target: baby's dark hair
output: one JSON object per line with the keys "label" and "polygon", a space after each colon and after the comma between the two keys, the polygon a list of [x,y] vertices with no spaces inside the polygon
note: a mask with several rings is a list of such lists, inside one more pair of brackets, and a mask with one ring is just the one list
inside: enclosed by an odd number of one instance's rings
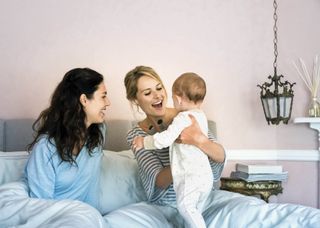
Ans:
{"label": "baby's dark hair", "polygon": [[172,87],[172,93],[177,95],[179,96],[183,96],[187,98],[195,103],[201,102],[203,101],[206,94],[206,84],[204,80],[198,75],[195,73],[191,72],[187,72],[178,77],[175,81]]}

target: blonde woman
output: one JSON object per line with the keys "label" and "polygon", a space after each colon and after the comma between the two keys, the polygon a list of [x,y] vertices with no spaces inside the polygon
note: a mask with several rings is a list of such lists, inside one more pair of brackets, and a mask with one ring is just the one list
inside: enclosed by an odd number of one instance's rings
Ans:
{"label": "blonde woman", "polygon": [[[164,205],[172,208],[176,208],[176,195],[173,186],[173,182],[172,173],[170,165],[169,152],[169,146],[161,149],[150,150],[142,149],[136,150],[133,139],[138,136],[144,137],[165,130],[170,125],[174,118],[178,114],[177,109],[167,108],[167,93],[159,76],[152,68],[144,66],[138,66],[127,74],[124,81],[127,94],[127,99],[137,106],[146,114],[146,118],[138,123],[128,134],[127,139],[130,145],[135,152],[135,156],[138,162],[139,172],[149,202],[155,205]],[[209,138],[201,130],[196,120],[192,118],[192,125],[181,133],[179,140],[183,143],[193,145],[200,149],[209,159],[214,181],[218,181],[224,166],[225,154],[223,147],[214,140],[213,136],[209,132]]]}
{"label": "blonde woman", "polygon": [[208,122],[205,114],[201,108],[206,92],[206,82],[198,75],[191,72],[183,74],[176,79],[172,87],[172,96],[174,107],[179,113],[173,120],[168,129],[149,136],[144,137],[138,136],[134,138],[133,145],[137,151],[143,148],[150,150],[161,149],[170,146],[170,165],[173,178],[173,187],[176,194],[177,208],[184,219],[187,227],[206,228],[205,222],[202,216],[202,211],[208,197],[212,191],[213,183],[213,176],[208,156],[198,148],[192,145],[177,143],[175,141],[186,127],[192,124],[189,114],[195,117],[203,133],[207,136],[208,130]]}

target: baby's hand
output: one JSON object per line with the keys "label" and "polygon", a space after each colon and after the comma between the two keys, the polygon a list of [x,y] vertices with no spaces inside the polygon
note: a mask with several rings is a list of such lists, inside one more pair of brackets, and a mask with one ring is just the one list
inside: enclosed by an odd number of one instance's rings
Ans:
{"label": "baby's hand", "polygon": [[144,148],[144,137],[140,136],[138,136],[133,139],[132,147],[134,152],[135,152],[143,148]]}

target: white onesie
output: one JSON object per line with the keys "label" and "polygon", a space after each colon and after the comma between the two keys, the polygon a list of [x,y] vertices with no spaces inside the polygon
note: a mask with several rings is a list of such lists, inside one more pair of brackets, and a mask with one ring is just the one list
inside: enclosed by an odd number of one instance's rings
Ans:
{"label": "white onesie", "polygon": [[199,109],[194,109],[192,110],[180,112],[174,119],[172,123],[167,130],[152,136],[148,136],[144,138],[144,145],[145,149],[159,149],[170,146],[170,158],[171,170],[173,178],[173,185],[177,198],[177,208],[186,221],[188,227],[206,227],[202,214],[204,204],[213,187],[213,176],[210,164],[207,155],[198,148],[192,145],[174,143],[179,136],[183,129],[191,125],[191,120],[188,114],[194,115],[202,131],[206,136],[208,133],[208,124],[207,119],[203,111]]}

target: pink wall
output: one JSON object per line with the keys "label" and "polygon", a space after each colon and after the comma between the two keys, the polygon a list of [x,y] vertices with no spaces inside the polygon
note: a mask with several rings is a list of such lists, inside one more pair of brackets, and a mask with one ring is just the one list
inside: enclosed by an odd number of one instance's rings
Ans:
{"label": "pink wall", "polygon": [[[273,71],[272,65],[273,61],[273,8],[272,1],[250,0],[213,1],[209,0],[193,1],[151,1],[141,0],[131,1],[103,0],[52,1],[31,0],[26,2],[17,0],[3,0],[0,4],[0,53],[1,82],[0,89],[1,105],[0,118],[21,117],[36,117],[47,105],[51,92],[66,71],[74,67],[91,67],[105,75],[112,105],[109,111],[109,118],[134,118],[125,97],[123,79],[126,72],[137,65],[143,64],[153,66],[162,77],[168,88],[179,74],[186,71],[196,71],[205,78],[209,89],[204,108],[209,117],[218,123],[220,141],[229,149],[276,149],[316,149],[315,132],[304,125],[296,125],[291,122],[286,126],[267,126],[259,99],[259,89],[256,84],[262,84]],[[315,54],[320,53],[320,31],[316,25],[320,20],[320,2],[316,0],[301,1],[297,0],[281,0],[278,7],[279,15],[278,23],[279,27],[279,73],[284,74],[289,81],[296,81],[294,104],[292,118],[305,116],[309,99],[306,89],[297,75],[291,63],[300,56],[310,63]]]}
{"label": "pink wall", "polygon": [[[135,118],[125,97],[123,82],[124,74],[137,65],[148,65],[154,67],[162,77],[169,91],[173,80],[180,74],[187,71],[195,71],[207,80],[208,92],[204,108],[209,118],[217,121],[219,141],[228,149],[257,149],[274,150],[278,149],[309,150],[318,149],[317,133],[305,124],[292,124],[294,117],[305,117],[309,100],[309,94],[292,66],[292,62],[301,56],[310,65],[315,54],[320,54],[320,30],[318,24],[320,20],[320,0],[278,0],[278,35],[278,71],[289,81],[296,82],[292,119],[288,125],[268,126],[265,121],[259,97],[259,89],[257,85],[267,80],[267,76],[273,73],[273,1],[249,0],[233,0],[225,1],[211,0],[189,1],[107,0],[75,0],[71,1],[37,0],[22,1],[18,0],[1,0],[0,5],[0,67],[1,71],[0,84],[0,118],[35,117],[47,106],[51,93],[66,71],[76,67],[90,67],[104,74],[109,96],[112,105],[109,109],[108,118],[131,119]],[[289,169],[290,179],[283,195],[279,196],[279,201],[292,201],[307,193],[314,196],[317,187],[312,185],[316,178],[317,169],[314,164],[294,163],[283,163]],[[306,180],[304,173],[297,172],[295,167],[302,167],[308,172],[310,180]],[[286,191],[290,189],[300,196],[294,195],[288,200]]]}
{"label": "pink wall", "polygon": [[[303,125],[295,125],[291,122],[286,126],[267,126],[259,99],[259,89],[257,85],[267,80],[267,76],[273,73],[273,47],[272,43],[273,9],[272,1],[245,0],[241,1],[168,1],[147,1],[143,0],[131,1],[93,1],[85,0],[64,2],[33,0],[27,2],[15,0],[1,0],[0,17],[1,83],[0,87],[1,105],[0,118],[21,117],[36,117],[47,105],[51,92],[66,71],[74,67],[91,67],[104,74],[112,103],[109,113],[109,118],[134,118],[125,97],[123,82],[124,74],[136,65],[143,64],[153,66],[163,78],[168,88],[179,74],[186,71],[196,71],[206,79],[209,89],[204,108],[210,118],[217,121],[219,130],[219,138],[226,147],[234,149],[250,148],[281,149],[314,149],[318,143],[314,140],[315,132]],[[278,23],[279,27],[279,73],[284,74],[288,80],[297,82],[292,118],[305,116],[309,99],[306,89],[294,70],[291,62],[300,56],[310,63],[315,54],[320,53],[320,31],[314,22],[320,21],[320,2],[316,0],[301,1],[297,0],[281,0],[278,7],[279,15]]]}

